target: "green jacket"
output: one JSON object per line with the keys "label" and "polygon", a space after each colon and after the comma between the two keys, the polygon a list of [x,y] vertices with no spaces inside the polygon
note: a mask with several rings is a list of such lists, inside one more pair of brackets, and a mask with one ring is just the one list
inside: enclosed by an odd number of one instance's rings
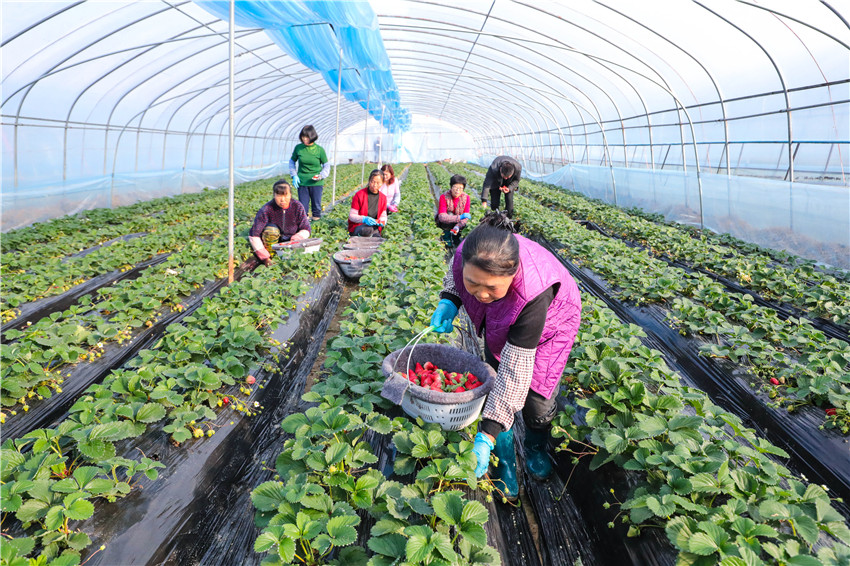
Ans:
{"label": "green jacket", "polygon": [[[323,185],[323,180],[326,175],[322,175],[323,172],[324,166],[328,161],[327,155],[322,147],[315,143],[309,146],[299,143],[294,148],[290,161],[290,169],[295,161],[298,163],[297,173],[299,177],[300,186],[310,186]],[[321,175],[320,179],[314,180],[312,176]]]}

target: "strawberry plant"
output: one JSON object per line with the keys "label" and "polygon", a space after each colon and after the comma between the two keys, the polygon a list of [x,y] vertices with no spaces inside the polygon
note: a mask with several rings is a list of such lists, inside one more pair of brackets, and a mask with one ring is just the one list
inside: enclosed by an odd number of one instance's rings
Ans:
{"label": "strawberry plant", "polygon": [[[682,386],[657,353],[639,344],[640,329],[622,324],[595,299],[585,297],[582,324],[573,354],[575,362],[565,375],[579,407],[586,409],[582,421],[576,421],[576,409],[570,406],[556,417],[554,435],[565,439],[559,448],[580,457],[592,455],[591,469],[611,463],[642,474],[643,480],[624,501],[617,501],[623,522],[630,524],[629,536],[638,536],[644,527],[661,526],[680,553],[680,559],[690,564],[753,563],[775,560],[779,563],[829,563],[830,558],[850,554],[850,531],[821,486],[801,483],[772,458],[788,455],[741,425],[741,420],[712,404],[702,392]],[[816,549],[818,541],[828,540],[827,546]]]}
{"label": "strawberry plant", "polygon": [[[385,235],[390,239],[380,247],[343,314],[340,335],[330,341],[325,364],[327,375],[302,398],[316,406],[284,419],[283,428],[290,436],[275,464],[279,479],[254,489],[254,498],[271,490],[293,500],[265,512],[257,502],[257,521],[266,525],[254,548],[271,553],[263,561],[268,564],[309,564],[331,559],[332,551],[320,537],[325,516],[319,516],[307,542],[302,528],[277,529],[278,521],[298,519],[298,504],[305,505],[297,492],[287,492],[287,486],[305,486],[318,497],[328,494],[333,506],[346,505],[375,520],[365,545],[338,550],[334,563],[384,565],[399,563],[498,564],[499,556],[487,545],[482,527],[488,514],[480,503],[466,500],[456,488],[475,486],[473,445],[459,433],[446,433],[436,425],[417,426],[404,417],[391,420],[379,412],[389,404],[377,394],[383,384],[379,367],[385,355],[402,347],[426,326],[443,273],[433,267],[442,264],[443,250],[432,222],[426,223],[431,211],[423,167],[412,165],[405,182],[405,195],[400,212],[392,216]],[[397,478],[389,480],[370,466],[377,460],[364,440],[367,429],[373,434],[392,435],[400,454],[394,465]],[[411,241],[414,225],[434,235],[432,242]],[[335,210],[327,218],[333,225],[348,212]],[[279,508],[287,517],[268,516]],[[412,484],[408,475],[417,472]],[[324,510],[332,509],[327,498]]]}

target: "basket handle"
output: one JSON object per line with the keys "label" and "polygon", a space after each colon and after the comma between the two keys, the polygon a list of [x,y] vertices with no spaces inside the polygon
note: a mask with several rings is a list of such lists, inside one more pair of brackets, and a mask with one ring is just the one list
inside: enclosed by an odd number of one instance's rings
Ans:
{"label": "basket handle", "polygon": [[[436,328],[432,325],[431,325],[413,337],[401,350],[397,359],[397,362],[401,357],[405,349],[413,343],[413,345],[410,349],[408,356],[404,378],[406,382],[404,394],[406,393],[410,384],[409,375],[411,358],[415,347],[424,336]],[[396,369],[394,364],[393,371]]]}

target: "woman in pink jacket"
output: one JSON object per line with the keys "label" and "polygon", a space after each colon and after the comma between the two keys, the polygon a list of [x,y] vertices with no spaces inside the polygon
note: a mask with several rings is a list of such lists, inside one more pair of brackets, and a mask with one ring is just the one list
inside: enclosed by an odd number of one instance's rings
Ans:
{"label": "woman in pink jacket", "polygon": [[526,427],[525,443],[526,467],[534,479],[546,479],[551,473],[551,465],[546,448],[552,421],[556,412],[556,400],[561,378],[580,324],[581,314],[580,294],[576,284],[562,263],[542,246],[514,233],[511,220],[502,212],[495,211],[488,214],[457,248],[444,281],[444,290],[431,322],[437,332],[452,332],[452,322],[462,304],[471,319],[479,336],[483,333],[485,338],[485,359],[497,372],[496,382],[486,401],[473,450],[477,458],[476,476],[480,477],[487,473],[491,449],[499,458],[500,464],[492,477],[504,483],[504,494],[509,499],[516,499],[518,492],[513,435],[514,414],[521,410]]}

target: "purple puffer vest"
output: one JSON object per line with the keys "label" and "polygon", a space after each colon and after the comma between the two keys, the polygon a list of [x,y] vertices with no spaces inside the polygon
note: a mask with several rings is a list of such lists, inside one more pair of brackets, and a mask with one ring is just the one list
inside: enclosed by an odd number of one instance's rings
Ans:
{"label": "purple puffer vest", "polygon": [[504,298],[489,304],[482,303],[466,291],[462,275],[462,243],[456,251],[453,264],[453,274],[456,290],[479,335],[484,331],[487,345],[492,354],[498,359],[507,340],[509,330],[526,304],[554,285],[558,285],[554,300],[549,307],[542,335],[537,347],[531,389],[549,400],[557,389],[579,327],[581,314],[581,302],[579,290],[566,268],[542,246],[516,234],[520,250],[520,266]]}

